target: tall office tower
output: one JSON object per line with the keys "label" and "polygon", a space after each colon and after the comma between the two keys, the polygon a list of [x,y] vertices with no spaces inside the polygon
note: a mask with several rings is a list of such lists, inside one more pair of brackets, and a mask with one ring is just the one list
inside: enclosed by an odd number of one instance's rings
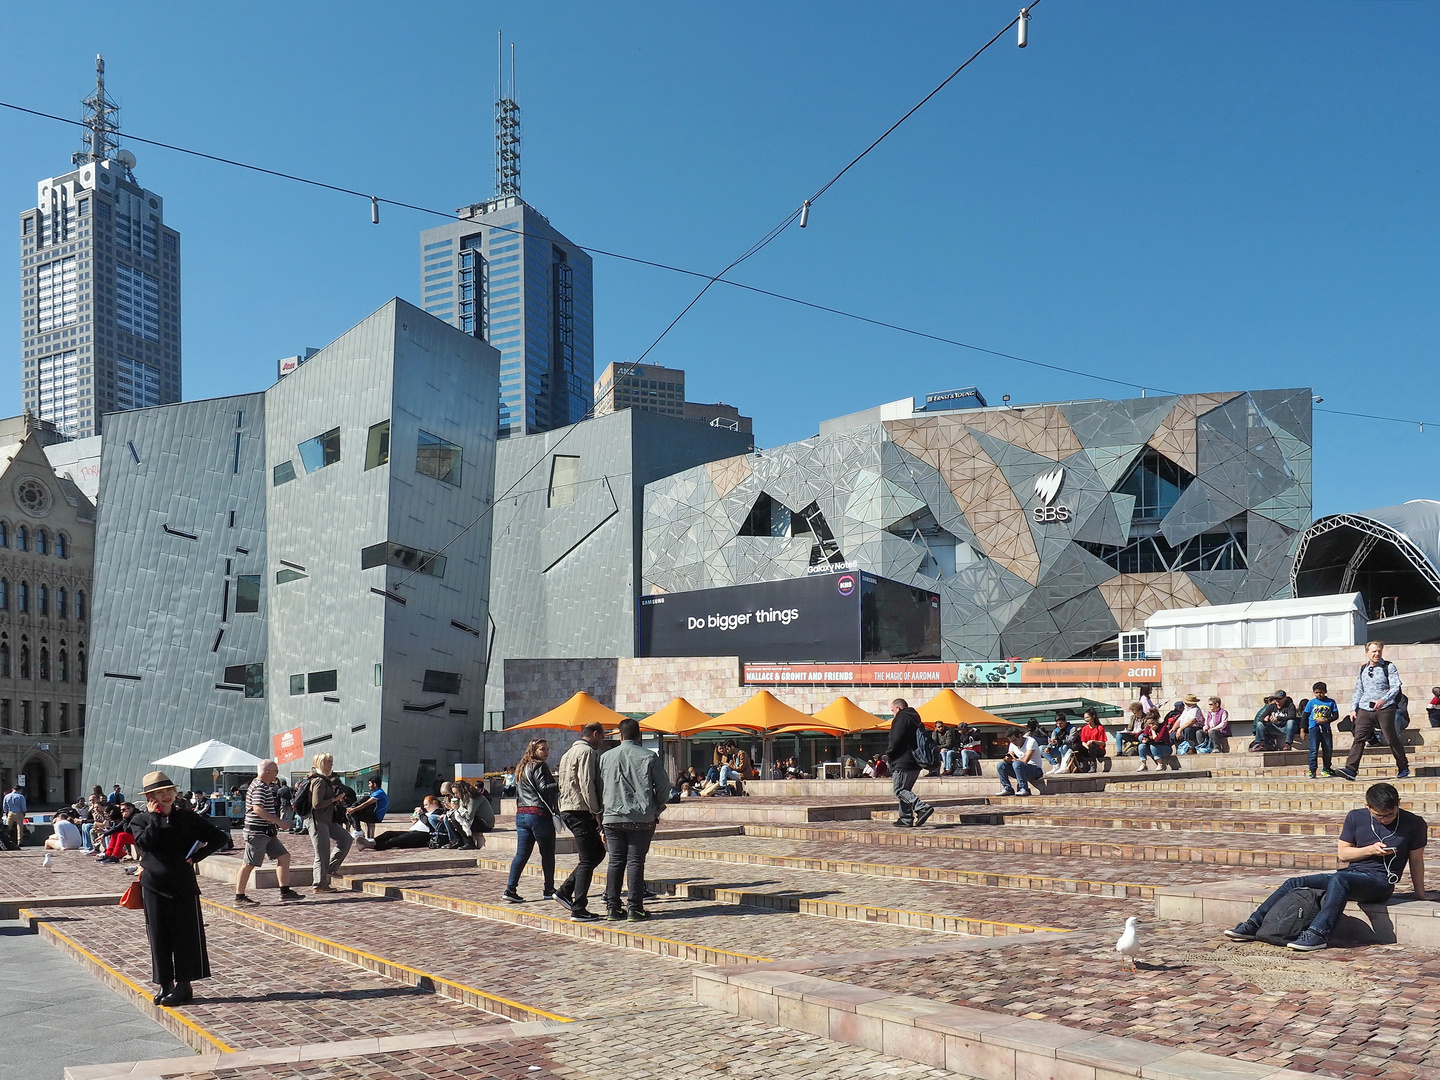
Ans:
{"label": "tall office tower", "polygon": [[98,434],[103,413],[176,402],[181,398],[179,233],[163,225],[163,199],[135,181],[135,155],[118,147],[118,108],[105,91],[103,57],[96,57],[96,92],[85,100],[85,149],[72,156],[73,171],[39,182],[37,206],[21,213],[22,397],[24,408],[73,439]]}
{"label": "tall office tower", "polygon": [[575,423],[590,414],[593,398],[593,270],[590,256],[551,226],[547,218],[521,199],[520,190],[519,109],[515,99],[513,49],[509,93],[501,86],[496,104],[496,196],[456,210],[461,220],[421,232],[422,307],[426,311],[500,350],[499,438],[532,434]]}

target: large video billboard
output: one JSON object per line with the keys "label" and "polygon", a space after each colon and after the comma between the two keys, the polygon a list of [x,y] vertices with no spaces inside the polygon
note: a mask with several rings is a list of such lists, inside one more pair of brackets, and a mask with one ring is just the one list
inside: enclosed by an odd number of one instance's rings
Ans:
{"label": "large video billboard", "polygon": [[660,657],[699,656],[738,656],[742,661],[853,662],[896,660],[938,660],[940,643],[938,596],[857,571],[639,598],[638,656]]}

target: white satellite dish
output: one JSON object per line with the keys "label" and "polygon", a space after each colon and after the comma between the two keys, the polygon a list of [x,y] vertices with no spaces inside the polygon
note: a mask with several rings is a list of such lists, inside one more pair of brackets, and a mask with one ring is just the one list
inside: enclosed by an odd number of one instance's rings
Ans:
{"label": "white satellite dish", "polygon": [[137,162],[135,155],[127,149],[117,149],[115,156],[115,160],[122,166],[127,169],[133,169]]}

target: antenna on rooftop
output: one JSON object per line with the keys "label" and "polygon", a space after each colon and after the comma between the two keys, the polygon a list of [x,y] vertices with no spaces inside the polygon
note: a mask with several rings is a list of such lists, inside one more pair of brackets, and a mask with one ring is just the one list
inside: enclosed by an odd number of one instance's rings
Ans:
{"label": "antenna on rooftop", "polygon": [[86,149],[72,155],[72,164],[102,161],[113,157],[118,147],[118,104],[108,96],[105,86],[105,67],[103,56],[96,54],[96,87],[94,93],[82,102],[85,111],[82,123],[87,130],[85,138]]}
{"label": "antenna on rooftop", "polygon": [[505,88],[503,61],[503,32],[497,35],[497,73],[496,128],[496,198],[511,196],[520,197],[520,124],[519,106],[515,99],[514,42],[511,47],[511,72],[509,92]]}

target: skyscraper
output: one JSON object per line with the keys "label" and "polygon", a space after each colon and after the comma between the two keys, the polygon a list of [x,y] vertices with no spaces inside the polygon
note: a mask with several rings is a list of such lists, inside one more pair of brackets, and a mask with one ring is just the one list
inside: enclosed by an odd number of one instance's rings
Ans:
{"label": "skyscraper", "polygon": [[135,181],[135,155],[118,147],[118,108],[105,91],[103,58],[97,56],[95,93],[85,100],[86,148],[72,156],[72,171],[39,181],[37,205],[21,213],[22,359],[22,397],[24,408],[73,438],[99,434],[102,413],[176,402],[181,397],[179,233],[163,224],[163,199]]}
{"label": "skyscraper", "polygon": [[424,310],[501,351],[499,438],[531,434],[575,423],[589,414],[593,398],[593,270],[590,256],[551,226],[548,219],[520,198],[519,109],[514,97],[513,54],[510,91],[500,90],[496,104],[496,197],[456,210],[461,220],[421,232],[422,305]]}

